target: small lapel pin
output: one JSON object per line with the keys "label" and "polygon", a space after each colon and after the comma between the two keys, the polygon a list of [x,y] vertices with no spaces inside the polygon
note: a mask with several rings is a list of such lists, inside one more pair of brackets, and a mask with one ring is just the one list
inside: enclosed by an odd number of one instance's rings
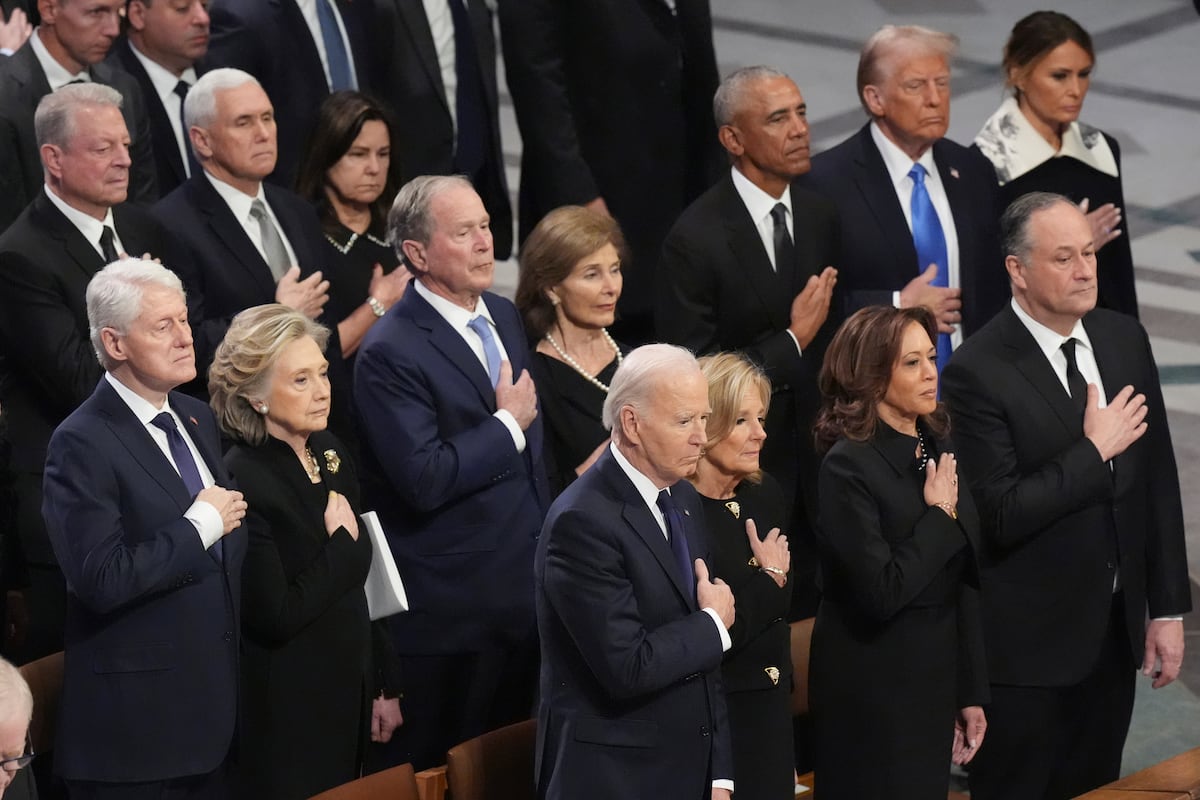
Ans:
{"label": "small lapel pin", "polygon": [[192,425],[197,426],[198,426],[198,420],[193,416],[189,416],[189,420]]}
{"label": "small lapel pin", "polygon": [[960,175],[958,170],[952,167],[950,170],[951,177],[955,179],[959,179]]}
{"label": "small lapel pin", "polygon": [[690,511],[689,511],[686,509],[684,509],[684,515],[690,517]]}
{"label": "small lapel pin", "polygon": [[769,666],[764,668],[764,671],[772,682],[773,685],[778,685],[780,676],[780,670],[774,666]]}

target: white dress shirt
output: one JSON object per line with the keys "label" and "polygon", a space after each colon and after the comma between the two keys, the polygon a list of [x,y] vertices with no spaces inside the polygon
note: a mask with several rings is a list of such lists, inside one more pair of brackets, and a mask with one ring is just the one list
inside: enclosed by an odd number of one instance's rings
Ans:
{"label": "white dress shirt", "polygon": [[205,175],[228,206],[248,237],[265,261],[267,261],[267,254],[262,239],[262,230],[258,221],[251,216],[250,212],[254,199],[261,200],[283,243],[287,252],[290,266],[298,264],[295,252],[283,228],[268,202],[261,181],[256,196],[249,196],[238,189],[224,182],[205,171]]}
{"label": "white dress shirt", "polygon": [[52,55],[41,40],[39,26],[30,37],[29,43],[46,77],[52,92],[70,83],[77,82],[93,82],[87,68],[76,74],[71,74]]}
{"label": "white dress shirt", "polygon": [[[926,170],[925,186],[940,222],[946,243],[948,262],[948,286],[956,288],[961,288],[959,249],[953,214],[931,147],[915,162],[894,143],[883,134],[877,123],[871,123],[870,130],[872,137],[883,159],[910,232],[912,228],[911,204],[914,181],[907,175],[915,163],[921,164]],[[963,340],[961,325],[957,323],[951,336],[952,348],[960,346]],[[893,293],[893,304],[899,306],[899,290]],[[929,265],[921,264],[918,272],[922,274]]]}
{"label": "white dress shirt", "polygon": [[[326,0],[295,0],[305,20],[319,55],[325,75],[328,87],[332,91],[332,82],[328,62],[328,58],[316,3]],[[329,4],[333,15],[337,23],[339,35],[342,41],[348,59],[351,79],[355,88],[359,87],[359,82],[354,61],[353,53],[337,3],[331,0]]]}
{"label": "white dress shirt", "polygon": [[1034,338],[1039,348],[1046,357],[1068,396],[1070,392],[1066,371],[1067,367],[1066,357],[1061,348],[1067,339],[1073,338],[1078,341],[1075,350],[1077,367],[1085,381],[1096,386],[1099,391],[1099,407],[1103,408],[1107,406],[1106,394],[1090,340],[1081,320],[1077,320],[1069,336],[1064,336],[1054,331],[1032,318],[1021,306],[1015,298],[1010,300],[1011,306],[1018,318]]}
{"label": "white dress shirt", "polygon": [[[480,298],[474,311],[469,311],[454,303],[434,293],[424,285],[420,279],[411,281],[411,286],[417,291],[464,341],[482,365],[486,375],[488,371],[487,359],[481,337],[468,325],[475,316],[482,316],[487,322],[492,332],[501,360],[510,360],[503,342],[485,301]],[[510,411],[498,408],[492,415],[500,420],[508,430],[518,453],[522,453],[526,446],[526,439],[523,431]]]}
{"label": "white dress shirt", "polygon": [[181,79],[191,87],[197,82],[197,75],[194,67],[188,67],[178,76],[140,52],[131,40],[129,44],[131,50],[146,72],[165,111],[175,136],[186,174],[190,177],[191,171],[188,156],[189,140],[183,125],[183,100],[174,90]]}
{"label": "white dress shirt", "polygon": [[114,246],[118,254],[126,252],[117,232],[111,207],[107,209],[104,220],[99,220],[69,205],[52,190],[49,185],[44,185],[45,193],[50,201],[80,232],[98,254],[104,256],[100,243],[101,236],[106,226],[112,229],[114,234]]}

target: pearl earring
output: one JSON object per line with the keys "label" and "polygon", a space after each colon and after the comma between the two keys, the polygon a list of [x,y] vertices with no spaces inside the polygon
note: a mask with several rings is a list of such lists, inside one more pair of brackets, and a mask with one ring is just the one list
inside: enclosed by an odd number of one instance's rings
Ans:
{"label": "pearl earring", "polygon": [[265,415],[269,412],[269,407],[267,403],[262,403],[258,409],[260,414]]}

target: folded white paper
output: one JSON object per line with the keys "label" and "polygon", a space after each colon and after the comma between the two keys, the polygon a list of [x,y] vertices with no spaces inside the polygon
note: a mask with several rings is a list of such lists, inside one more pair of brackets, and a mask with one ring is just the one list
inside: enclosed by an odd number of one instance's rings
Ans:
{"label": "folded white paper", "polygon": [[370,511],[359,516],[370,537],[372,546],[372,559],[370,569],[364,586],[368,605],[369,617],[373,621],[408,610],[409,606],[405,589],[376,512]]}

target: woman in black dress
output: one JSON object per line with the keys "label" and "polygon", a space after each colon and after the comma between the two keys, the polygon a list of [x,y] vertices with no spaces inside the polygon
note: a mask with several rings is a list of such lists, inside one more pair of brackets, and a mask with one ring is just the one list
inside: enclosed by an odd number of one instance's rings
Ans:
{"label": "woman in black dress", "polygon": [[514,301],[524,320],[530,341],[536,342],[530,368],[544,413],[545,446],[544,457],[554,496],[595,462],[610,437],[601,422],[601,411],[611,380],[627,349],[615,342],[606,329],[613,322],[622,287],[621,260],[625,243],[617,223],[611,217],[579,206],[567,206],[552,211],[539,222],[520,249],[520,277]]}
{"label": "woman in black dress", "polygon": [[1120,228],[1124,203],[1120,166],[1120,148],[1115,138],[1078,120],[1088,89],[1096,57],[1090,35],[1074,19],[1055,11],[1036,11],[1017,22],[1004,49],[1003,66],[1011,93],[984,125],[974,143],[994,165],[1001,188],[1002,209],[1022,195],[1037,190],[1065,195],[1077,203],[1085,201],[1097,251],[1098,306],[1139,316],[1129,232]]}
{"label": "woman in black dress", "polygon": [[322,351],[330,332],[301,314],[279,304],[251,308],[237,315],[215,356],[209,379],[210,400],[224,431],[235,441],[225,460],[251,508],[246,518],[249,540],[242,581],[242,671],[240,757],[250,796],[283,800],[302,799],[358,777],[368,739],[386,741],[401,720],[394,658],[384,627],[370,623],[363,586],[373,556],[370,539],[358,522],[358,484],[352,460],[339,439],[325,431],[330,405],[327,363]]}
{"label": "woman in black dress", "polygon": [[711,411],[707,426],[708,442],[691,480],[701,497],[709,536],[712,577],[724,580],[731,587],[736,603],[736,619],[729,631],[732,645],[723,658],[722,673],[733,753],[735,796],[741,800],[787,800],[794,796],[793,735],[790,700],[792,670],[787,615],[790,596],[787,581],[791,564],[787,538],[779,532],[785,520],[783,497],[777,482],[760,470],[759,457],[766,435],[763,427],[771,394],[770,383],[763,371],[739,355],[725,353],[699,359],[707,381]]}
{"label": "woman in black dress", "polygon": [[816,788],[821,800],[942,800],[948,795],[949,761],[968,763],[983,741],[988,693],[978,602],[978,520],[968,492],[959,492],[947,414],[937,398],[936,321],[928,309],[876,307],[859,310],[842,325],[829,346],[819,381],[824,400],[816,425],[817,444],[827,452],[819,473],[820,506],[818,539],[823,594],[813,633],[810,670],[810,697],[814,726]]}

